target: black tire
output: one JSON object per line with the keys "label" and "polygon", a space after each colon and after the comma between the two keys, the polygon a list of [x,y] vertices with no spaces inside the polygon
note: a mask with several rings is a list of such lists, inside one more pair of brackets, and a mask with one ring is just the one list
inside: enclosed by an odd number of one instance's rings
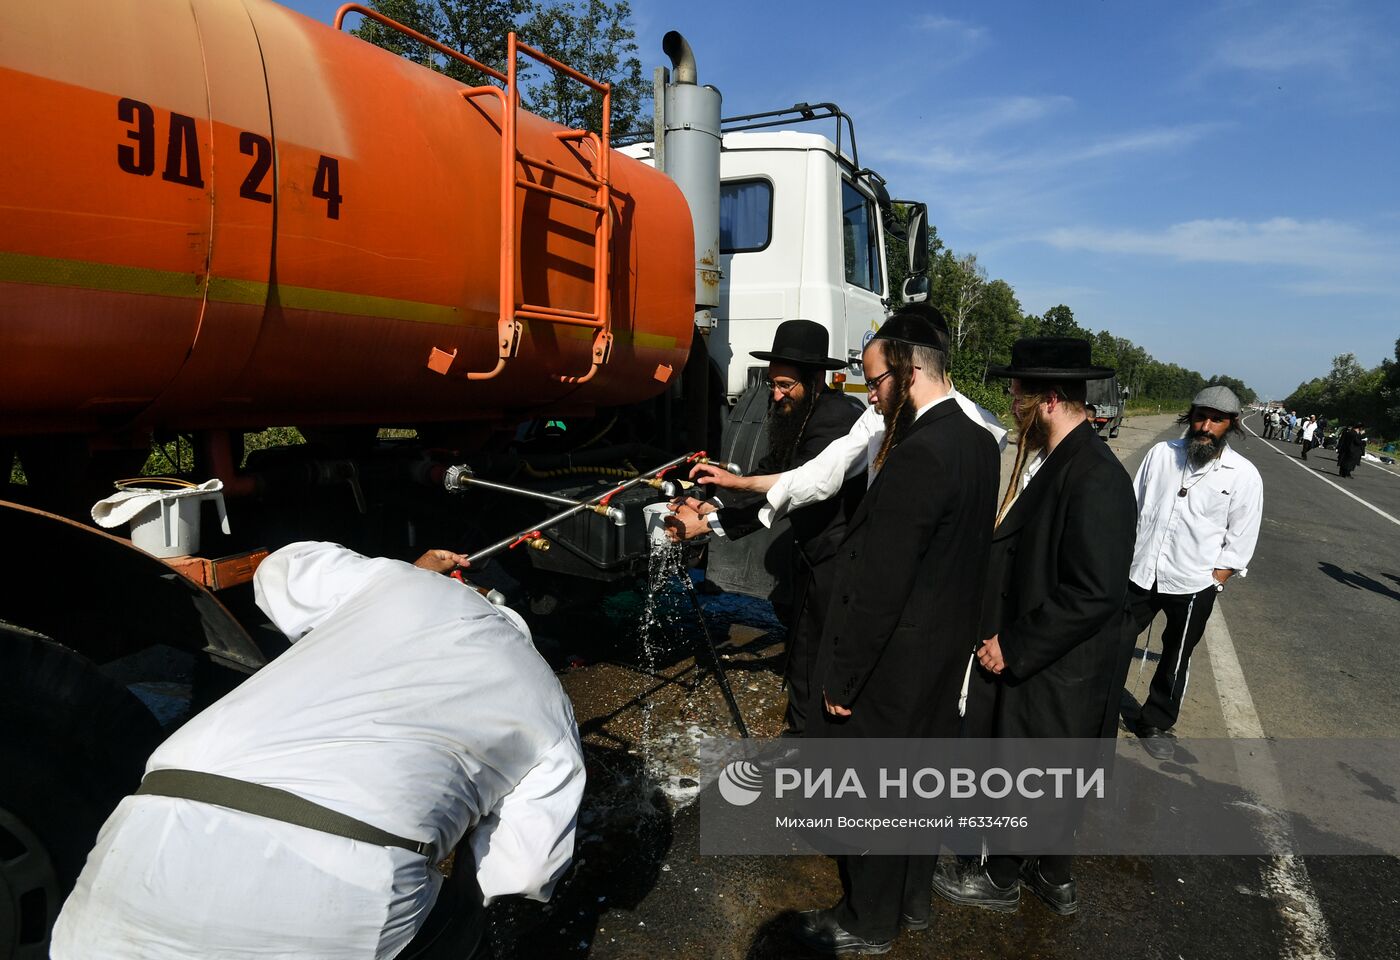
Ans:
{"label": "black tire", "polygon": [[0,937],[0,960],[15,960],[46,957],[49,934],[64,897],[71,891],[99,829],[118,802],[137,787],[147,758],[164,734],[153,716],[126,688],[104,676],[91,661],[41,635],[0,622],[0,771]]}

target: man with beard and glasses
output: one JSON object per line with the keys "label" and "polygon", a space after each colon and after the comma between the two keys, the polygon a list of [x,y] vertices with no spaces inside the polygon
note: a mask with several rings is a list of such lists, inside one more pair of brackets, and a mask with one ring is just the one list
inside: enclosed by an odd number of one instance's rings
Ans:
{"label": "man with beard and glasses", "polygon": [[[957,702],[967,656],[976,639],[998,472],[997,446],[987,432],[972,422],[949,396],[940,331],[919,313],[900,311],[880,328],[863,353],[867,387],[878,397],[887,427],[874,463],[878,472],[839,546],[827,616],[817,652],[806,733],[807,738],[952,738],[958,734]],[[886,953],[899,929],[924,930],[929,923],[932,856],[840,856],[841,901],[832,909],[806,911],[800,918],[797,935],[807,946],[832,955]]]}
{"label": "man with beard and glasses", "polygon": [[1243,437],[1238,398],[1228,387],[1212,385],[1196,395],[1188,412],[1178,419],[1186,428],[1182,439],[1160,442],[1149,451],[1135,477],[1138,512],[1137,536],[1130,576],[1129,603],[1137,634],[1149,626],[1160,610],[1166,613],[1161,656],[1135,731],[1150,755],[1166,760],[1174,754],[1171,729],[1177,720],[1189,679],[1190,656],[1201,638],[1217,596],[1234,574],[1245,576],[1257,540],[1262,513],[1263,489],[1258,469],[1228,445],[1227,436]]}
{"label": "man with beard and glasses", "polygon": [[[779,472],[809,461],[850,429],[862,412],[858,402],[825,385],[826,372],[845,368],[847,362],[829,357],[827,329],[810,320],[798,319],[783,322],[776,332],[771,351],[753,351],[752,356],[769,362],[767,378],[771,393],[766,452],[756,466],[760,473]],[[802,734],[810,692],[811,654],[821,634],[825,600],[835,590],[833,564],[836,549],[864,492],[865,484],[857,480],[846,483],[836,498],[792,512],[794,582],[792,603],[789,611],[787,663],[784,677],[790,698],[785,718],[787,736]],[[677,504],[669,524],[683,539],[709,533],[736,539],[752,533],[762,525],[758,515],[765,501],[760,492],[726,492],[722,501],[690,497]]]}
{"label": "man with beard and glasses", "polygon": [[[1118,700],[1131,652],[1124,607],[1134,530],[1134,506],[1129,476],[1086,418],[1086,380],[1111,378],[1114,370],[1091,365],[1091,343],[1074,338],[1025,338],[1012,345],[1011,366],[988,370],[991,375],[1009,378],[1018,435],[1018,456],[993,530],[978,653],[979,669],[970,677],[963,735],[988,738],[1043,739],[1094,739],[1114,736]],[[1068,851],[1073,823],[1065,820],[1055,856],[1015,849],[1010,843],[991,850],[985,861],[943,861],[934,879],[934,890],[950,902],[1004,912],[1018,910],[1022,883],[1059,915],[1076,913],[1079,904]]]}

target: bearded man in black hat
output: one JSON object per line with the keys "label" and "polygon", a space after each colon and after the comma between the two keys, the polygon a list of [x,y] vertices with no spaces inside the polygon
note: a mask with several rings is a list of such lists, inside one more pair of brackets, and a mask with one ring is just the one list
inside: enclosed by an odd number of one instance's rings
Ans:
{"label": "bearded man in black hat", "polygon": [[[944,340],[935,325],[916,311],[901,311],[881,327],[863,353],[866,387],[875,395],[887,425],[874,464],[878,472],[849,524],[835,561],[835,586],[818,651],[806,736],[832,738],[953,738],[959,731],[958,699],[968,656],[977,640],[999,465],[997,443],[988,432],[965,415],[952,396],[945,374]],[[810,947],[830,953],[884,953],[900,928],[922,929],[928,926],[934,857],[873,855],[839,857],[843,897],[834,909],[809,911],[801,916],[797,935]]]}
{"label": "bearded man in black hat", "polygon": [[[770,390],[770,408],[767,420],[767,450],[755,468],[761,473],[778,473],[813,459],[835,439],[845,436],[862,412],[861,404],[825,384],[826,373],[847,367],[847,362],[828,357],[828,332],[819,324],[802,318],[783,322],[777,329],[771,351],[752,351],[754,358],[769,361],[767,380]],[[792,605],[788,614],[788,643],[785,682],[790,696],[785,721],[788,735],[802,734],[810,695],[811,654],[820,636],[826,600],[835,588],[832,559],[846,530],[847,521],[864,495],[864,483],[858,479],[847,482],[836,497],[790,513],[794,544]],[[721,504],[689,497],[676,506],[671,524],[684,539],[707,533],[738,539],[761,528],[759,513],[766,501],[760,492],[725,491]]]}
{"label": "bearded man in black hat", "polygon": [[[1024,338],[1013,345],[1011,366],[988,370],[992,375],[1009,378],[1020,446],[992,537],[978,670],[971,679],[964,732],[973,736],[1007,738],[1095,738],[1115,736],[1119,694],[1131,655],[1132,633],[1126,628],[1125,605],[1136,525],[1136,502],[1127,472],[1087,421],[1085,381],[1113,376],[1112,369],[1092,366],[1090,342],[1071,338]],[[1018,909],[1022,883],[1061,916],[1076,912],[1078,903],[1069,855],[1029,857],[995,850],[985,863],[945,861],[934,878],[934,889],[949,901],[1001,911]]]}

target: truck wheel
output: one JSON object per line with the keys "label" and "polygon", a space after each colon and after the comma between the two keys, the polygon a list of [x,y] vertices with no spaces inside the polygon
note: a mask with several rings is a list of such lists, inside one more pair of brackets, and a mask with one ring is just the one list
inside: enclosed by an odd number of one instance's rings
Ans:
{"label": "truck wheel", "polygon": [[63,899],[72,888],[101,825],[121,798],[132,792],[140,781],[146,758],[162,736],[161,728],[146,708],[122,686],[104,676],[90,661],[34,632],[0,622],[0,771],[0,905],[0,960],[27,960],[47,957],[50,933]]}

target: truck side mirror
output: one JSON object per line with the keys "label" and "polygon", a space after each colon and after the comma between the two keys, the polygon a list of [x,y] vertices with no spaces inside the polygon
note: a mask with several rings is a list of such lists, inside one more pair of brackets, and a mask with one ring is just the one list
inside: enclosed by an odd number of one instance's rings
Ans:
{"label": "truck side mirror", "polygon": [[907,233],[908,263],[911,278],[925,274],[929,266],[928,245],[928,212],[925,204],[919,203],[910,207]]}
{"label": "truck side mirror", "polygon": [[914,303],[926,301],[929,296],[931,286],[929,278],[923,274],[908,276],[904,281],[902,289],[902,299],[904,303]]}

